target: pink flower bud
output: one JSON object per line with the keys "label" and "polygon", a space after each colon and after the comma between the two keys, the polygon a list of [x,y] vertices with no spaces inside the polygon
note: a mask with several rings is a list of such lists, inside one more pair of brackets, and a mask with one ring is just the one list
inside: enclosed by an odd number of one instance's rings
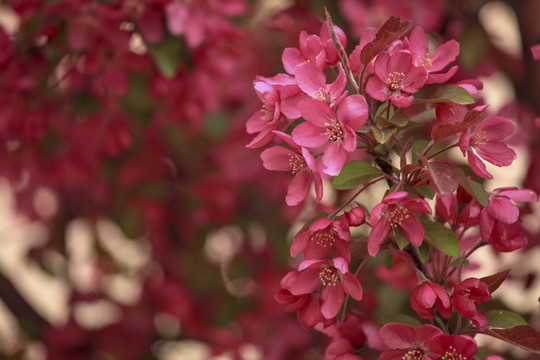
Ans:
{"label": "pink flower bud", "polygon": [[365,223],[365,212],[363,208],[359,206],[354,208],[349,211],[345,212],[344,216],[345,216],[348,222],[349,226],[359,226]]}

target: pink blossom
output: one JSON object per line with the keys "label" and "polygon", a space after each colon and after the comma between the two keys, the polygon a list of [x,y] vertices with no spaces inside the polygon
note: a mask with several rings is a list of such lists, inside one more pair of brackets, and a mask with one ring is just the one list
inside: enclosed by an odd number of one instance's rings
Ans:
{"label": "pink blossom", "polygon": [[350,239],[350,234],[348,226],[345,226],[340,222],[325,217],[317,219],[308,227],[302,231],[294,239],[291,245],[290,252],[292,257],[296,257],[300,252],[304,251],[304,259],[324,259],[329,253],[331,249],[335,250],[338,256],[350,261],[351,256],[350,249],[348,242]]}
{"label": "pink blossom", "polygon": [[246,121],[246,129],[249,134],[257,133],[257,136],[246,146],[252,148],[256,148],[264,146],[272,139],[274,134],[271,132],[278,128],[281,115],[280,110],[280,99],[278,91],[271,83],[270,79],[259,76],[254,80],[254,87],[257,95],[263,104],[260,110],[258,110]]}
{"label": "pink blossom", "polygon": [[472,360],[478,349],[476,341],[468,335],[457,335],[455,336],[447,334],[441,334],[432,339],[429,343],[429,348],[433,351],[428,357],[429,360],[444,360],[453,359]]}
{"label": "pink blossom", "polygon": [[[441,102],[437,103],[436,110],[436,118],[438,123],[446,124],[453,123],[458,123],[462,121],[469,110],[467,106],[451,102]],[[476,95],[477,91],[483,89],[483,84],[481,81],[473,79],[475,80],[463,80],[454,84],[461,87],[464,89],[472,96]]]}
{"label": "pink blossom", "polygon": [[[377,28],[367,28],[362,33],[359,45],[356,46],[349,56],[349,62],[351,70],[354,76],[360,76],[361,72],[363,68],[363,65],[360,61],[360,55],[363,48],[366,44],[372,42],[375,38],[377,32]],[[368,73],[373,71],[373,62],[369,62],[366,68],[366,72]]]}
{"label": "pink blossom", "polygon": [[514,205],[512,201],[519,202],[538,202],[538,196],[534,191],[526,189],[520,190],[514,187],[508,188],[499,188],[494,190],[491,194],[488,205],[481,213],[480,218],[480,233],[483,240],[492,244],[495,250],[503,252],[507,252],[516,250],[526,245],[527,239],[523,232],[523,229],[519,220],[519,209]]}
{"label": "pink blossom", "polygon": [[457,71],[458,66],[454,66],[444,73],[438,73],[441,71],[449,64],[454,61],[459,54],[459,45],[455,40],[451,40],[439,46],[432,55],[428,55],[429,48],[428,40],[424,31],[421,27],[416,27],[412,32],[408,40],[409,50],[413,59],[413,64],[418,67],[424,67],[428,74],[428,77],[426,81],[427,84],[438,83],[446,83]]}
{"label": "pink blossom", "polygon": [[459,146],[464,156],[467,155],[468,160],[472,170],[479,176],[491,180],[493,176],[487,172],[485,165],[480,159],[470,148],[474,149],[481,158],[499,167],[509,165],[517,158],[516,153],[501,141],[514,133],[516,126],[511,120],[500,117],[491,117],[484,120],[474,127],[470,135],[468,130],[462,133],[459,142]]}
{"label": "pink blossom", "polygon": [[527,244],[527,237],[519,220],[512,224],[506,224],[490,216],[487,211],[483,211],[481,215],[480,226],[480,233],[483,240],[491,244],[496,251],[503,252],[509,252],[517,250],[523,247]]}
{"label": "pink blossom", "polygon": [[375,256],[378,252],[382,243],[389,235],[393,227],[399,227],[408,241],[415,246],[421,246],[424,236],[424,230],[420,222],[415,217],[412,213],[420,213],[431,214],[431,209],[428,203],[422,199],[406,199],[409,195],[404,191],[398,191],[386,196],[381,203],[375,206],[371,214],[370,221],[372,228],[368,240],[368,252],[371,256]]}
{"label": "pink blossom", "polygon": [[519,190],[515,187],[510,187],[506,188],[499,188],[494,190],[491,194],[487,208],[488,214],[497,220],[507,224],[515,223],[519,217],[519,209],[514,205],[512,201],[519,202],[538,202],[538,196],[534,191],[526,189]]}
{"label": "pink blossom", "polygon": [[320,299],[307,294],[297,295],[292,294],[290,290],[291,286],[296,280],[301,273],[297,271],[290,271],[281,280],[275,296],[276,301],[281,304],[286,305],[285,310],[289,312],[297,312],[297,315],[299,322],[304,329],[311,329],[318,323],[324,321],[321,311]]}
{"label": "pink blossom", "polygon": [[441,330],[434,326],[428,324],[416,328],[400,323],[391,323],[383,326],[379,332],[380,336],[383,341],[391,350],[384,351],[377,360],[394,360],[411,359],[419,360],[424,359],[426,355],[429,351],[428,342],[437,336],[443,334]]}
{"label": "pink blossom", "polygon": [[269,170],[280,171],[288,171],[293,174],[293,178],[288,188],[286,199],[287,206],[296,206],[306,198],[310,190],[312,181],[314,182],[317,202],[321,200],[323,190],[321,177],[316,166],[314,157],[309,152],[306,148],[298,146],[293,140],[290,135],[276,131],[275,133],[281,137],[292,149],[287,148],[280,146],[276,146],[266,149],[261,153],[261,157],[264,167]]}
{"label": "pink blossom", "polygon": [[356,149],[357,144],[356,133],[366,122],[368,114],[367,103],[363,96],[355,94],[347,97],[342,101],[337,110],[337,116],[335,111],[329,107],[326,103],[311,99],[303,101],[299,105],[300,112],[306,121],[300,124],[293,130],[292,135],[295,142],[300,145],[309,148],[319,148],[327,145],[322,156],[322,168],[323,172],[329,175],[334,176],[338,175],[346,161],[348,154]]}
{"label": "pink blossom", "polygon": [[304,270],[294,281],[290,286],[290,292],[294,295],[312,294],[322,288],[321,295],[321,306],[320,310],[325,319],[332,319],[337,315],[344,301],[344,294],[347,293],[356,300],[361,300],[363,291],[358,279],[348,271],[348,263],[342,258],[337,257],[332,262],[325,260],[304,260],[299,267],[299,271]]}
{"label": "pink blossom", "polygon": [[455,286],[451,299],[456,311],[463,317],[471,320],[476,327],[480,329],[485,329],[488,325],[488,320],[485,314],[477,308],[477,306],[491,299],[491,294],[486,283],[476,278],[468,278]]}
{"label": "pink blossom", "polygon": [[416,93],[425,83],[427,78],[427,71],[422,67],[418,67],[414,66],[411,55],[406,52],[401,51],[391,54],[384,52],[380,53],[375,60],[375,72],[376,76],[371,77],[368,81],[366,88],[366,92],[372,97],[380,101],[386,101],[388,97],[393,105],[401,108],[410,106],[414,99],[410,94]]}
{"label": "pink blossom", "polygon": [[326,349],[324,356],[325,360],[359,360],[363,359],[355,354],[356,350],[363,347],[367,339],[359,318],[352,314],[347,314],[342,322],[337,322],[325,328],[317,329],[332,338],[331,342]]}
{"label": "pink blossom", "polygon": [[540,60],[540,44],[536,44],[536,45],[531,46],[530,50],[531,50],[532,55],[535,61],[536,60]]}
{"label": "pink blossom", "polygon": [[[335,45],[330,36],[327,22],[323,22],[321,27],[320,34],[321,43],[325,51],[327,65],[332,66],[336,65],[340,59],[340,58]],[[345,34],[342,29],[337,26],[333,23],[333,29],[339,40],[344,49],[348,48],[347,47],[347,39]]]}
{"label": "pink blossom", "polygon": [[451,224],[455,224],[457,220],[458,210],[458,203],[456,195],[448,193],[445,194],[439,193],[436,199],[436,211],[437,215],[443,219]]}
{"label": "pink blossom", "polygon": [[452,315],[453,310],[450,298],[445,289],[439,284],[427,281],[424,281],[412,291],[410,302],[413,309],[423,318],[430,319],[434,317],[434,307],[440,312],[443,317],[448,318]]}
{"label": "pink blossom", "polygon": [[331,84],[326,84],[326,77],[322,70],[310,63],[304,63],[296,67],[295,78],[300,88],[305,93],[315,100],[317,100],[327,104],[331,107],[334,107],[346,94],[345,89],[347,80],[343,68],[339,65],[339,74],[336,80]]}
{"label": "pink blossom", "polygon": [[297,66],[306,62],[310,62],[322,70],[326,65],[326,54],[323,45],[319,36],[313,35],[308,35],[306,31],[302,31],[299,36],[299,48],[285,48],[282,55],[282,61],[285,70],[288,74],[295,75],[296,67]]}
{"label": "pink blossom", "polygon": [[343,216],[347,222],[348,226],[353,226],[355,227],[364,224],[365,220],[365,211],[361,206],[357,206],[348,211],[345,211]]}

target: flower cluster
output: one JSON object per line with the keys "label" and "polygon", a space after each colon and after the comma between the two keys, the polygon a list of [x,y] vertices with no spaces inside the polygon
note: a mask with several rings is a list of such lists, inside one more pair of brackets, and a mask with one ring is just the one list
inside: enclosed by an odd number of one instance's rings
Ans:
{"label": "flower cluster", "polygon": [[[348,336],[340,335],[339,329],[354,316],[357,335],[364,339],[374,319],[366,313],[361,317],[366,290],[358,279],[366,276],[362,269],[372,258],[381,259],[381,253],[392,259],[386,279],[392,278],[392,265],[399,258],[418,278],[410,294],[410,306],[420,318],[429,320],[430,324],[413,327],[398,323],[384,325],[367,344],[382,351],[378,359],[471,359],[479,351],[475,340],[463,332],[493,334],[488,317],[479,306],[492,298],[491,294],[504,279],[470,277],[462,280],[462,274],[468,270],[468,257],[485,244],[499,253],[522,249],[528,243],[520,219],[520,208],[514,204],[538,202],[535,191],[512,188],[485,189],[481,179],[493,179],[484,162],[500,167],[512,165],[517,153],[507,144],[517,127],[512,120],[489,112],[486,105],[477,105],[474,97],[483,84],[476,80],[454,80],[459,69],[454,63],[461,49],[454,39],[434,45],[420,26],[409,32],[413,23],[392,16],[380,29],[367,28],[360,31],[360,42],[349,55],[346,51],[349,39],[328,17],[317,36],[301,32],[298,48],[285,48],[282,59],[285,72],[268,78],[258,76],[253,85],[264,105],[247,121],[247,131],[255,136],[248,148],[271,146],[261,153],[265,169],[291,172],[292,179],[286,197],[287,205],[294,206],[303,204],[323,208],[323,183],[331,183],[335,190],[352,190],[337,198],[344,202],[317,215],[292,239],[290,256],[300,259],[297,270],[291,271],[282,279],[275,297],[289,312],[295,312],[303,328],[315,328],[332,338],[324,359],[360,359],[364,340],[353,344]],[[358,196],[373,185],[384,180],[389,187],[379,204],[358,203]],[[462,167],[445,157],[451,148],[459,148],[463,155]],[[418,128],[432,129],[429,137],[422,142],[413,142],[430,134]],[[425,198],[436,199],[435,212]],[[465,175],[466,162],[474,178]],[[348,298],[359,301],[352,306]],[[376,337],[385,345],[377,345]],[[310,197],[311,183],[315,189]]]}

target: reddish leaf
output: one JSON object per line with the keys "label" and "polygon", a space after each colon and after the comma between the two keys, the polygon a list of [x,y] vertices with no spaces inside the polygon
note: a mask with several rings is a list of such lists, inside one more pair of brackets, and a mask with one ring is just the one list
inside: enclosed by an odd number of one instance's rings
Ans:
{"label": "reddish leaf", "polygon": [[484,112],[476,110],[469,110],[465,116],[463,121],[461,123],[447,124],[437,124],[433,127],[432,132],[432,139],[436,142],[446,138],[460,133],[469,129],[473,127],[486,118]]}
{"label": "reddish leaf", "polygon": [[403,175],[407,175],[413,172],[413,171],[422,169],[422,166],[418,164],[408,164],[404,166],[402,170]]}
{"label": "reddish leaf", "polygon": [[491,294],[492,293],[502,284],[502,283],[507,277],[512,269],[508,269],[506,270],[505,270],[489,276],[481,278],[480,280],[486,283]]}
{"label": "reddish leaf", "polygon": [[387,47],[406,33],[412,27],[412,22],[408,20],[401,21],[399,16],[391,16],[379,30],[376,35],[375,40],[365,45],[361,51],[360,56],[361,63],[365,66],[376,56]]}
{"label": "reddish leaf", "polygon": [[438,191],[442,193],[452,193],[457,189],[458,185],[458,179],[452,164],[444,162],[429,162],[428,159],[423,156],[419,155],[420,158],[429,171],[432,180]]}
{"label": "reddish leaf", "polygon": [[434,142],[438,142],[443,139],[460,133],[467,130],[469,128],[461,122],[457,124],[437,124],[433,127],[431,136]]}
{"label": "reddish leaf", "polygon": [[483,111],[473,110],[469,110],[471,111],[468,111],[462,123],[464,125],[468,128],[470,128],[474,126],[480,122],[485,119],[486,115]]}
{"label": "reddish leaf", "polygon": [[458,180],[456,175],[451,164],[443,162],[429,162],[428,169],[435,184],[439,191],[443,193],[452,193],[457,189],[458,185]]}
{"label": "reddish leaf", "polygon": [[508,329],[487,329],[483,331],[483,334],[491,336],[517,346],[526,351],[533,353],[540,354],[540,332],[528,325],[521,325]]}

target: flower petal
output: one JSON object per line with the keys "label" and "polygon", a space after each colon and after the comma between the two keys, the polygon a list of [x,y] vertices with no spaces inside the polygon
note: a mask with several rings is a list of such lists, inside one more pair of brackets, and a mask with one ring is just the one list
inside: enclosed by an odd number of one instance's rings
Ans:
{"label": "flower petal", "polygon": [[341,281],[344,291],[349,294],[353,298],[358,301],[362,300],[363,294],[362,286],[358,280],[352,273],[348,272],[342,276]]}
{"label": "flower petal", "polygon": [[339,312],[344,301],[344,292],[341,284],[338,283],[333,286],[328,286],[323,290],[322,295],[322,301],[321,312],[323,316],[327,319],[331,319],[335,317]]}

